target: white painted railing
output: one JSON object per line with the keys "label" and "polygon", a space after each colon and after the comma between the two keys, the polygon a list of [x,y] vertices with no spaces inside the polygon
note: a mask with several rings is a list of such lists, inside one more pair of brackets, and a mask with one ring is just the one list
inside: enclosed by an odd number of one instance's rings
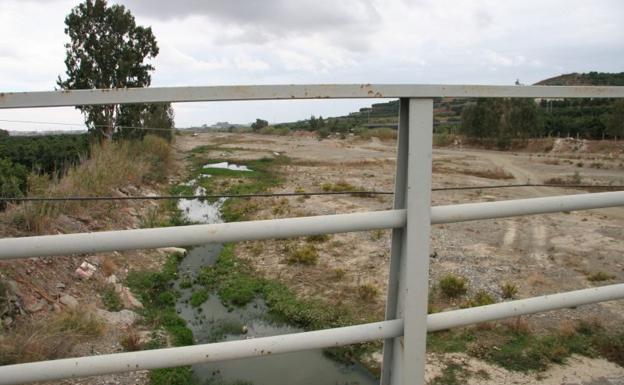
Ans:
{"label": "white painted railing", "polygon": [[230,242],[388,228],[393,229],[386,315],[386,321],[340,328],[246,340],[173,348],[46,361],[0,367],[0,384],[14,384],[211,362],[335,346],[384,338],[382,384],[423,384],[426,353],[426,332],[433,331],[515,316],[624,298],[624,284],[606,286],[427,315],[429,244],[430,225],[435,224],[608,207],[624,206],[624,192],[614,192],[430,207],[433,109],[433,97],[624,98],[624,87],[482,86],[466,85],[285,85],[163,88],[12,93],[0,93],[0,109],[127,103],[332,98],[400,98],[399,130],[394,209],[386,211],[220,224],[0,239],[0,259],[9,259],[170,246],[186,246],[214,242]]}

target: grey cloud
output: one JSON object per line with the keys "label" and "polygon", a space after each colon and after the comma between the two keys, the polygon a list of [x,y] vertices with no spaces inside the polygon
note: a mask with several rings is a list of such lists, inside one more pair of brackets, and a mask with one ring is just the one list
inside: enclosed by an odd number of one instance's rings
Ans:
{"label": "grey cloud", "polygon": [[[282,37],[302,35],[314,33],[331,37],[334,44],[350,50],[359,51],[365,50],[368,45],[366,41],[369,35],[375,32],[375,26],[380,19],[380,15],[371,0],[358,0],[339,2],[332,0],[311,0],[295,1],[285,0],[241,1],[219,0],[204,1],[200,0],[180,0],[176,1],[164,0],[143,1],[139,0],[121,0],[133,13],[165,21],[196,16],[206,17],[209,22],[215,22],[226,26],[231,25],[239,27],[242,31],[235,35],[220,34],[212,37],[215,43],[223,45],[236,44],[262,44]],[[333,40],[334,31],[340,31],[341,36]]]}
{"label": "grey cloud", "polygon": [[[176,1],[162,0],[143,1],[139,0],[126,0],[121,2],[134,12],[159,19],[166,20],[202,15],[227,23],[232,23],[240,25],[260,25],[275,30],[287,29],[292,30],[318,30],[326,27],[347,25],[359,22],[354,13],[341,12],[339,3],[325,0],[309,1],[270,0],[256,1],[251,0],[243,1],[217,0],[206,1],[198,0],[180,0]],[[376,11],[369,1],[363,0],[358,2],[364,9],[368,20],[376,16]]]}

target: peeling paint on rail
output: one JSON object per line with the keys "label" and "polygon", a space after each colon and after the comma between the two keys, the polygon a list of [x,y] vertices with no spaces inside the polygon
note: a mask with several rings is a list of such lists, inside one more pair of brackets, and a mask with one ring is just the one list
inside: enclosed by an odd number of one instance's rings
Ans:
{"label": "peeling paint on rail", "polygon": [[504,86],[482,85],[424,85],[402,84],[317,84],[315,85],[247,85],[225,86],[169,87],[74,90],[62,90],[56,91],[0,93],[0,108],[21,108],[113,104],[167,102],[180,102],[266,100],[307,99],[348,98],[425,98],[448,97],[508,97],[543,98],[624,98],[624,87],[582,86]]}

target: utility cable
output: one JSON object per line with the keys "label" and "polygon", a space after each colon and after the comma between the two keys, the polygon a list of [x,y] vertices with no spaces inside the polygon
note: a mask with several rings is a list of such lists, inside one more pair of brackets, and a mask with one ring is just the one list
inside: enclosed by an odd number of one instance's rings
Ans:
{"label": "utility cable", "polygon": [[[372,191],[306,192],[262,193],[250,194],[215,194],[193,195],[176,195],[132,196],[92,196],[42,197],[0,197],[0,201],[26,202],[29,201],[101,201],[105,200],[112,201],[137,200],[162,200],[201,199],[240,198],[255,198],[301,196],[351,195],[358,196],[385,195],[393,195],[395,192],[385,191],[376,191]],[[614,189],[612,190],[624,189],[624,185],[570,185],[548,184],[508,184],[506,185],[474,186],[461,186],[432,188],[432,191],[484,190],[491,189],[530,187],[580,188]]]}

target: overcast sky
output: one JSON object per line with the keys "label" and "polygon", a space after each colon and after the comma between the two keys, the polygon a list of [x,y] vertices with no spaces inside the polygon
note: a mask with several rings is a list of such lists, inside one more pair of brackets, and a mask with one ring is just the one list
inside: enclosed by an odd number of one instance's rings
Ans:
{"label": "overcast sky", "polygon": [[[248,0],[118,0],[132,11],[139,24],[152,26],[161,52],[154,62],[153,86],[305,83],[430,83],[513,84],[516,79],[528,84],[563,73],[595,71],[624,72],[624,2],[620,0],[487,0],[461,1],[439,0]],[[79,2],[63,0],[0,0],[0,92],[53,90],[57,76],[64,73],[64,16]],[[225,121],[244,123],[260,117],[273,122],[295,120],[315,115],[332,116],[354,110],[372,101],[302,101],[175,104],[176,125],[180,127]],[[81,123],[83,118],[73,109],[0,110],[0,118]],[[51,128],[55,126],[0,123],[0,127],[12,129]]]}

